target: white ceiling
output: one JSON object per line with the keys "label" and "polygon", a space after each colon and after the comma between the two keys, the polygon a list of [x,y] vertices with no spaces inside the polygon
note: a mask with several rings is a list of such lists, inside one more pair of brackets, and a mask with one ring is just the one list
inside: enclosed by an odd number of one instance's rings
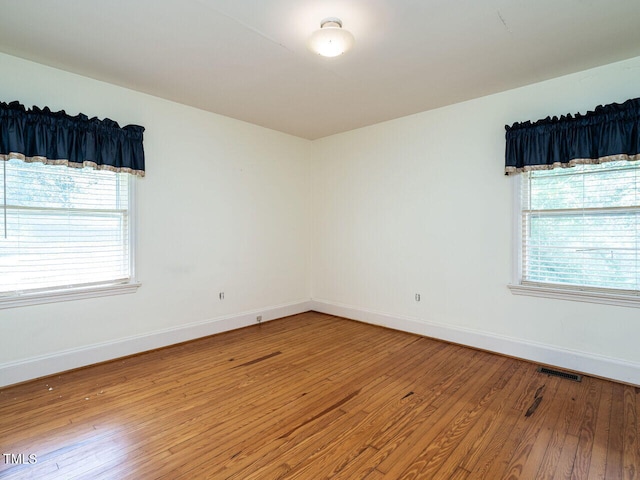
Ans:
{"label": "white ceiling", "polygon": [[[0,51],[31,60],[305,138],[314,139],[640,55],[640,0],[0,0],[3,23],[0,29]],[[354,50],[330,60],[309,52],[304,45],[310,33],[319,27],[320,19],[337,15],[356,38]]]}

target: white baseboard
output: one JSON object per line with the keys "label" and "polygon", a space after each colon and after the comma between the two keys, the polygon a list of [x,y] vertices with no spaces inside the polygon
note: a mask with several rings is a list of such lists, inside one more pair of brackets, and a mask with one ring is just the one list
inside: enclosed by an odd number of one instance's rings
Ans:
{"label": "white baseboard", "polygon": [[311,310],[311,301],[302,300],[297,302],[249,311],[157,331],[150,333],[58,352],[0,365],[0,387],[14,384],[85,366],[147,351],[255,324],[257,315],[262,315],[263,322],[301,313]]}
{"label": "white baseboard", "polygon": [[403,317],[323,300],[301,301],[226,316],[145,334],[58,352],[0,365],[0,387],[14,384],[77,368],[175,344],[255,324],[256,315],[263,315],[263,322],[305,312],[311,310],[352,319],[372,324],[447,341],[548,365],[640,386],[640,363],[626,361],[609,357],[565,349],[550,345],[459,327],[455,327],[410,317]]}
{"label": "white baseboard", "polygon": [[632,362],[589,353],[565,349],[550,345],[459,327],[435,323],[416,318],[398,316],[323,300],[312,300],[311,307],[314,311],[334,315],[446,341],[506,355],[582,373],[614,380],[640,387],[640,363]]}

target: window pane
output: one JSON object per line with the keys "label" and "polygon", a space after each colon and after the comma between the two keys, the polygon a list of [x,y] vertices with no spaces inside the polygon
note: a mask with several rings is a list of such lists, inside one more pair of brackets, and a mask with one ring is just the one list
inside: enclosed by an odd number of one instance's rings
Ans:
{"label": "window pane", "polygon": [[634,206],[638,206],[638,164],[630,162],[616,162],[597,165],[581,165],[571,168],[531,172],[531,209],[537,210],[544,209],[567,209]]}
{"label": "window pane", "polygon": [[523,217],[523,239],[522,252],[523,282],[529,282],[639,291],[640,287],[640,207],[639,196],[640,164],[633,162],[613,162],[599,165],[590,165],[548,171],[532,172],[523,177],[522,207]]}
{"label": "window pane", "polygon": [[27,163],[17,160],[10,160],[7,164],[6,174],[7,196],[7,204],[15,206],[29,206],[33,207],[44,206],[51,208],[76,208],[109,209],[121,208],[120,202],[123,198],[126,202],[127,188],[127,174],[115,174],[114,172],[94,170],[85,168],[81,169],[71,168],[64,166],[44,165],[40,163]]}
{"label": "window pane", "polygon": [[[3,217],[0,241],[0,293],[46,288],[73,286],[128,280],[130,276],[129,245],[128,175],[102,171],[12,161],[6,163],[6,234]],[[5,196],[2,187],[4,182],[0,182],[0,198]]]}

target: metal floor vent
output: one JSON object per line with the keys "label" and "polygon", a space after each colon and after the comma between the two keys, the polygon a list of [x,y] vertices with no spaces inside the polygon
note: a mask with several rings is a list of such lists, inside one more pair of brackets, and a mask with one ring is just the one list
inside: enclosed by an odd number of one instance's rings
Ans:
{"label": "metal floor vent", "polygon": [[578,382],[581,382],[582,376],[576,374],[565,372],[544,367],[538,367],[537,372],[545,374],[555,376],[567,379]]}

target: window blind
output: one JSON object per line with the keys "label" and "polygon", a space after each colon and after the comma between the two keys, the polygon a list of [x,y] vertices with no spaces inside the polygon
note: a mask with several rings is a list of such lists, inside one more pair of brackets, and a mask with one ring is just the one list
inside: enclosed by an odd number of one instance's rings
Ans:
{"label": "window blind", "polygon": [[638,294],[640,289],[640,162],[619,161],[593,165],[581,165],[570,168],[527,172],[522,175],[521,203],[522,225],[522,284],[573,286]]}
{"label": "window blind", "polygon": [[2,202],[4,235],[0,236],[0,295],[12,295],[20,292],[126,282],[131,278],[129,215],[129,185],[131,175],[88,169],[80,169],[11,160],[3,162],[0,198]]}

